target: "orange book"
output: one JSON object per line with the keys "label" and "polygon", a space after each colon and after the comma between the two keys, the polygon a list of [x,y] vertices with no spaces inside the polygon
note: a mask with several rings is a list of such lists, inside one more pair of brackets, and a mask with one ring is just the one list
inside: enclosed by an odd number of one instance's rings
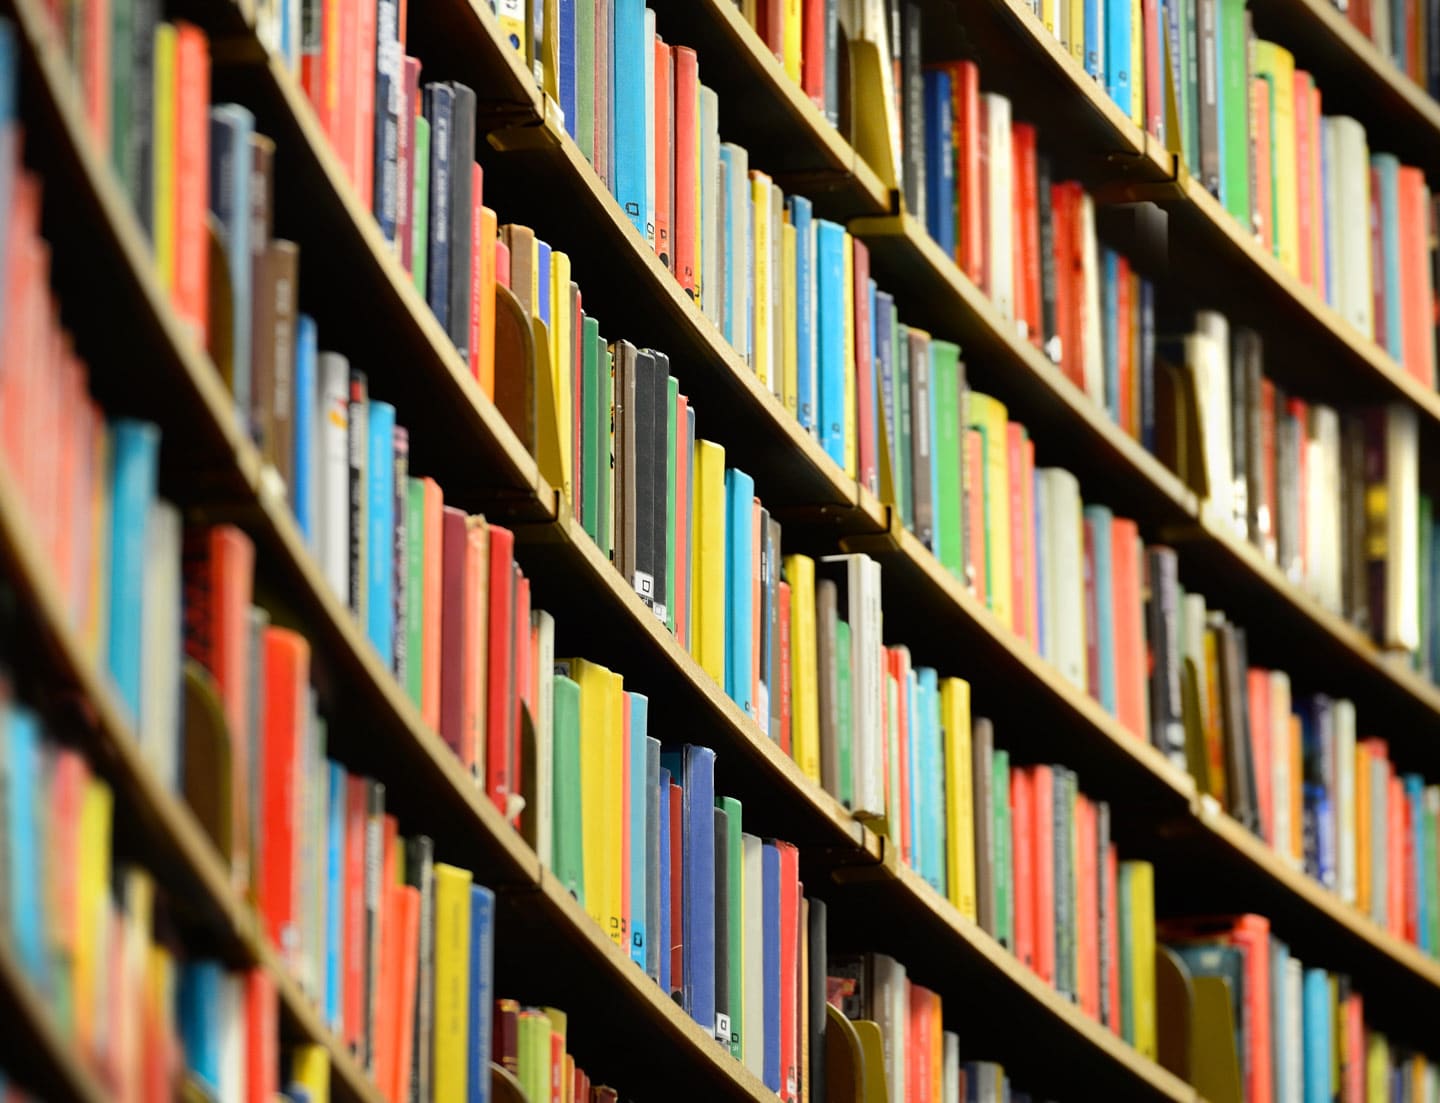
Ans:
{"label": "orange book", "polygon": [[489,550],[490,530],[483,517],[474,516],[466,518],[465,595],[465,655],[469,666],[463,669],[464,697],[461,760],[483,783],[486,779],[486,750],[488,650],[490,623],[490,600],[489,587],[490,555]]}
{"label": "orange book", "polygon": [[1261,77],[1251,79],[1251,143],[1255,168],[1255,180],[1260,182],[1252,198],[1254,228],[1265,251],[1273,253],[1275,248],[1270,105],[1270,81]]}
{"label": "orange book", "polygon": [[274,981],[264,969],[256,968],[246,972],[244,982],[245,1028],[246,1103],[272,1103],[279,1090],[277,1071],[279,1063],[278,1044],[279,1037],[278,1002]]}
{"label": "orange book", "polygon": [[358,184],[355,162],[356,157],[357,129],[355,116],[359,109],[359,5],[348,0],[337,0],[338,15],[336,32],[335,77],[335,108],[330,120],[330,138],[336,154],[352,185]]}
{"label": "orange book", "polygon": [[1054,780],[1052,767],[1041,764],[1033,767],[1034,861],[1034,969],[1043,981],[1053,985],[1055,976],[1054,855]]}
{"label": "orange book", "polygon": [[1108,978],[1107,989],[1109,997],[1105,1025],[1118,1035],[1122,1033],[1122,1001],[1121,997],[1118,889],[1118,848],[1111,842],[1105,855],[1106,875],[1105,885],[1107,925],[1100,935],[1106,940],[1108,952]]}
{"label": "orange book", "polygon": [[109,150],[111,138],[110,64],[111,44],[111,5],[109,0],[90,0],[82,6],[84,24],[81,47],[84,54],[81,69],[82,82],[87,119],[102,149]]}
{"label": "orange book", "polygon": [[1293,91],[1296,177],[1298,242],[1299,278],[1306,286],[1314,286],[1316,259],[1314,252],[1314,229],[1316,214],[1312,202],[1309,168],[1312,146],[1316,139],[1311,130],[1312,118],[1309,107],[1313,82],[1309,72],[1297,69],[1293,75]]}
{"label": "orange book", "polygon": [[1398,171],[1398,224],[1405,229],[1400,235],[1400,256],[1399,260],[1402,310],[1402,348],[1404,365],[1408,372],[1426,386],[1433,388],[1435,383],[1434,343],[1435,325],[1429,249],[1430,214],[1427,190],[1422,169],[1402,164]]}
{"label": "orange book", "polygon": [[653,248],[666,268],[673,270],[674,249],[671,238],[674,162],[672,151],[675,111],[671,48],[657,34],[653,46],[653,95],[654,207]]}
{"label": "orange book", "polygon": [[1099,941],[1101,937],[1099,923],[1099,894],[1098,827],[1096,806],[1089,798],[1078,794],[1076,804],[1076,848],[1078,852],[1077,882],[1076,935],[1078,946],[1077,992],[1081,1010],[1098,1021],[1100,1017]]}
{"label": "orange book", "polygon": [[1077,387],[1084,389],[1083,362],[1081,354],[1083,329],[1082,320],[1083,283],[1080,276],[1084,252],[1077,247],[1080,229],[1079,207],[1081,199],[1081,186],[1074,182],[1063,182],[1052,185],[1051,192],[1055,273],[1055,314],[1060,353],[1060,365],[1066,377]]}
{"label": "orange book", "polygon": [[354,126],[353,179],[358,193],[367,207],[373,207],[374,171],[374,132],[376,69],[377,7],[372,2],[357,3],[359,15],[356,25],[356,67],[354,113],[349,116]]}
{"label": "orange book", "polygon": [[1024,468],[1023,447],[1026,435],[1024,426],[1012,420],[1006,422],[1006,438],[1008,483],[1011,562],[1011,629],[1022,638],[1027,635],[1031,619],[1031,606],[1035,596],[1028,586],[1027,536],[1033,532],[1033,517],[1026,515],[1024,487],[1027,474]]}
{"label": "orange book", "polygon": [[1022,333],[1037,347],[1042,343],[1041,328],[1040,256],[1036,130],[1031,124],[1015,123],[1012,127],[1013,170],[1017,221],[1013,237],[1016,320],[1022,324]]}
{"label": "orange book", "polygon": [[511,758],[516,695],[516,674],[514,658],[516,587],[513,532],[500,526],[490,526],[489,553],[488,679],[486,719],[485,764],[486,791],[498,811],[506,816],[510,795],[519,792]]}
{"label": "orange book", "polygon": [[1014,954],[1022,963],[1033,970],[1035,966],[1035,872],[1034,819],[1034,767],[1017,767],[1010,771],[1010,791],[1012,834],[1014,937]]}
{"label": "orange book", "polygon": [[978,599],[988,604],[989,598],[984,567],[985,506],[983,489],[984,457],[984,439],[980,429],[965,429],[966,470],[968,485],[968,515],[965,519],[966,549],[966,572],[969,589]]}
{"label": "orange book", "polygon": [[1376,740],[1362,739],[1357,742],[1355,772],[1356,866],[1357,908],[1368,916],[1372,911],[1372,879],[1373,875],[1372,856],[1372,747]]}
{"label": "orange book", "polygon": [[986,223],[984,213],[984,180],[983,147],[985,139],[978,67],[973,61],[960,61],[941,66],[950,70],[956,163],[955,180],[958,209],[956,221],[957,237],[957,262],[964,273],[979,287],[987,287],[986,256]]}
{"label": "orange book", "polygon": [[290,968],[298,966],[300,909],[297,867],[301,828],[301,801],[299,787],[302,782],[306,702],[309,686],[310,649],[307,639],[288,629],[269,627],[264,630],[264,722],[259,816],[265,826],[263,852],[259,857],[257,905],[266,935]]}
{"label": "orange book", "polygon": [[1116,261],[1115,319],[1117,380],[1118,387],[1116,416],[1120,427],[1129,435],[1138,436],[1133,427],[1138,422],[1132,415],[1136,407],[1136,401],[1132,359],[1134,319],[1131,297],[1133,281],[1128,258],[1118,254]]}
{"label": "orange book", "polygon": [[366,954],[364,890],[365,850],[368,810],[367,782],[363,778],[351,775],[346,780],[345,835],[345,862],[343,886],[343,1024],[342,1037],[351,1050],[357,1052],[364,1043],[365,958]]}
{"label": "orange book", "polygon": [[1271,839],[1273,818],[1272,771],[1268,768],[1271,762],[1270,707],[1270,673],[1266,670],[1252,667],[1247,673],[1247,691],[1252,759],[1255,764],[1255,787],[1261,839]]}
{"label": "orange book", "polygon": [[209,151],[210,59],[205,34],[196,26],[182,21],[176,23],[176,70],[174,244],[175,254],[173,300],[180,317],[191,325],[202,347],[208,347],[208,312],[210,244],[207,222],[209,207]]}
{"label": "orange book", "polygon": [[404,1017],[399,1005],[401,962],[402,885],[382,876],[380,891],[381,905],[379,975],[372,1033],[373,1044],[370,1069],[373,1080],[382,1094],[393,1103],[401,1103],[394,1093],[399,1037],[398,1018]]}
{"label": "orange book", "polygon": [[421,665],[421,696],[420,705],[422,720],[432,730],[439,731],[440,725],[441,654],[443,614],[442,607],[444,551],[443,525],[444,507],[442,490],[432,478],[421,479],[423,486],[423,542],[425,557],[422,567],[423,615]]}
{"label": "orange book", "polygon": [[408,885],[392,886],[392,895],[398,896],[398,922],[386,922],[386,932],[398,925],[398,932],[394,940],[399,958],[399,973],[397,981],[393,1029],[395,1033],[393,1073],[389,1097],[395,1103],[404,1103],[408,1098],[413,1069],[415,1016],[414,1012],[417,996],[421,897],[419,888]]}
{"label": "orange book", "polygon": [[1143,550],[1137,526],[1133,520],[1117,517],[1112,520],[1111,537],[1113,624],[1116,684],[1116,716],[1122,725],[1141,739],[1148,739],[1147,666],[1148,661],[1142,596]]}

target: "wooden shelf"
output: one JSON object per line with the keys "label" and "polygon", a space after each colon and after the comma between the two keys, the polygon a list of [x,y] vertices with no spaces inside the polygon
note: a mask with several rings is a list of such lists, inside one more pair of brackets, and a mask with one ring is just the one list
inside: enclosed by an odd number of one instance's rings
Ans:
{"label": "wooden shelf", "polygon": [[655,4],[658,34],[670,44],[696,47],[701,83],[717,92],[722,141],[742,134],[752,165],[770,173],[785,191],[802,193],[814,201],[818,214],[837,219],[889,213],[893,206],[889,189],[857,153],[851,141],[836,128],[801,89],[730,0],[669,0]]}
{"label": "wooden shelf", "polygon": [[38,995],[15,959],[6,939],[0,939],[0,1010],[7,1025],[7,1051],[4,1072],[14,1085],[27,1089],[37,1097],[57,1103],[109,1103],[110,1094],[81,1060],[68,1039],[62,1035],[50,1009]]}

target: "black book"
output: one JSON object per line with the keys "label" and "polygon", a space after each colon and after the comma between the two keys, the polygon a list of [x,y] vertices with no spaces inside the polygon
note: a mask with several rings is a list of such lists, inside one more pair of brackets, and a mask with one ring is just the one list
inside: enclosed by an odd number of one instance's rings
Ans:
{"label": "black book", "polygon": [[366,622],[366,595],[369,589],[367,548],[368,538],[368,383],[364,372],[351,370],[348,433],[350,524],[350,606],[362,625]]}
{"label": "black book", "polygon": [[125,94],[129,102],[130,125],[124,148],[119,155],[123,157],[122,176],[129,186],[132,200],[145,233],[153,239],[154,39],[159,16],[160,0],[133,0],[131,32],[131,79]]}
{"label": "black book", "polygon": [[1173,549],[1156,544],[1146,549],[1146,631],[1151,660],[1148,692],[1150,711],[1150,727],[1152,742],[1180,769],[1186,768],[1179,634],[1179,596],[1178,559]]}
{"label": "black book", "polygon": [[807,981],[810,1099],[817,1101],[826,1099],[826,1050],[828,950],[826,903],[821,899],[810,897],[808,901],[808,972]]}
{"label": "black book", "polygon": [[1140,398],[1140,421],[1141,443],[1144,448],[1152,453],[1156,451],[1156,349],[1155,296],[1154,285],[1147,279],[1142,278],[1139,282],[1139,320],[1140,342],[1138,373],[1138,383]]}
{"label": "black book", "polygon": [[1040,263],[1041,334],[1043,351],[1052,362],[1059,363],[1060,354],[1056,299],[1056,286],[1057,278],[1054,248],[1053,206],[1051,200],[1052,172],[1049,158],[1043,154],[1037,154],[1037,202]]}
{"label": "black book", "polygon": [[432,1027],[434,979],[434,860],[432,840],[425,836],[416,836],[406,841],[406,883],[419,889],[420,899],[418,967],[416,975],[416,1005],[414,1010],[413,1053],[409,1091],[410,1103],[427,1103],[431,1099]]}
{"label": "black book", "polygon": [[1245,629],[1227,624],[1225,630],[1225,649],[1222,664],[1222,686],[1225,692],[1226,727],[1234,777],[1230,813],[1253,832],[1259,833],[1260,824],[1256,794],[1256,775],[1249,721],[1250,714],[1248,696],[1248,650]]}
{"label": "black book", "polygon": [[670,399],[669,358],[664,352],[646,350],[651,359],[649,382],[652,399],[651,433],[654,444],[654,460],[639,467],[641,478],[648,477],[651,482],[652,505],[650,525],[653,537],[654,577],[653,605],[661,621],[667,618],[667,552],[671,538],[669,518],[669,472],[674,460],[673,450],[669,446],[673,411]]}
{"label": "black book", "polygon": [[1218,33],[1216,0],[1196,0],[1196,28],[1198,56],[1203,62],[1198,66],[1197,79],[1199,131],[1199,162],[1201,182],[1212,195],[1218,196],[1220,181],[1220,126],[1218,104],[1218,64],[1205,60],[1216,58],[1216,40]]}
{"label": "black book", "polygon": [[[718,807],[713,810],[714,817],[715,923],[714,937],[715,957],[714,979],[716,1020],[714,1026],[716,1038],[728,1049],[731,1040],[730,1015],[732,1001],[729,986],[729,927],[730,923],[729,900],[728,814]],[[743,921],[738,915],[735,921]]]}
{"label": "black book", "polygon": [[448,332],[462,359],[468,363],[470,350],[471,297],[473,168],[475,161],[475,134],[476,100],[473,90],[458,82],[450,82],[453,100],[450,134],[450,260],[448,276]]}
{"label": "black book", "polygon": [[[398,166],[400,91],[402,75],[398,20],[399,16],[397,0],[380,0],[376,6],[376,25],[374,127],[372,158],[373,183],[371,201],[372,211],[387,241],[394,244],[399,191]],[[316,31],[316,54],[320,52],[318,40],[323,32]]]}
{"label": "black book", "polygon": [[926,197],[924,99],[921,40],[921,12],[919,3],[905,2],[900,12],[900,46],[903,115],[902,124],[902,151],[904,188],[906,208],[923,225],[927,224]]}
{"label": "black book", "polygon": [[454,91],[450,83],[432,82],[423,87],[423,113],[430,127],[429,212],[426,299],[439,324],[453,337],[455,331],[450,324],[451,285],[450,276],[453,223],[451,208],[454,196],[451,182],[454,116]]}
{"label": "black book", "polygon": [[[631,380],[626,389],[626,398],[632,394],[634,415],[627,427],[633,428],[633,439],[627,440],[625,451],[628,458],[633,455],[633,461],[626,478],[628,496],[630,482],[634,485],[633,559],[631,583],[646,605],[653,608],[656,600],[656,554],[661,535],[654,528],[657,515],[655,467],[663,467],[663,432],[658,440],[655,429],[657,418],[657,391],[654,383],[657,367],[654,351],[646,349],[635,353]],[[627,535],[632,531],[627,517],[626,529]]]}

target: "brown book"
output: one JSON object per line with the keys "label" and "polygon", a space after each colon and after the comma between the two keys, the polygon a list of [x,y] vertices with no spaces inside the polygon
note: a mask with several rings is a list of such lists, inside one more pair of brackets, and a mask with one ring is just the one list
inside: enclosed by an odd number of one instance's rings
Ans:
{"label": "brown book", "polygon": [[972,725],[972,768],[977,921],[986,932],[998,937],[996,919],[994,843],[993,836],[994,811],[993,772],[993,726],[988,718],[976,717]]}
{"label": "brown book", "polygon": [[1365,472],[1366,456],[1365,427],[1363,415],[1353,413],[1341,414],[1341,485],[1340,496],[1342,545],[1342,614],[1360,630],[1368,632],[1371,627],[1366,568],[1366,477]]}
{"label": "brown book", "polygon": [[519,1073],[518,1030],[520,1007],[518,1002],[512,999],[497,999],[494,1008],[492,1061],[513,1074]]}
{"label": "brown book", "polygon": [[913,507],[912,530],[925,546],[932,547],[934,531],[934,504],[931,474],[933,443],[930,430],[933,425],[929,341],[925,335],[912,330],[909,334],[908,353],[910,361],[910,377],[912,424],[911,442],[913,481]]}
{"label": "brown book", "polygon": [[837,661],[838,592],[834,580],[819,579],[815,587],[817,651],[817,668],[819,707],[819,735],[822,754],[822,785],[832,794],[840,794],[839,733],[839,703]]}
{"label": "brown book", "polygon": [[495,309],[494,398],[497,407],[527,450],[533,455],[538,447],[538,422],[535,337],[532,323],[519,299],[509,288],[497,284]]}
{"label": "brown book", "polygon": [[299,248],[294,242],[278,240],[271,242],[266,254],[264,282],[258,292],[272,297],[271,312],[270,351],[261,355],[270,357],[268,386],[261,392],[261,400],[267,407],[264,414],[267,431],[262,444],[263,455],[277,468],[292,498],[294,491],[294,373],[297,337],[296,332],[298,308]]}
{"label": "brown book", "polygon": [[529,318],[537,314],[536,305],[533,299],[532,286],[536,277],[534,270],[535,236],[533,230],[527,227],[510,224],[501,227],[500,234],[509,251],[510,259],[510,288]]}
{"label": "brown book", "polygon": [[473,772],[482,773],[485,762],[487,704],[490,607],[490,530],[485,518],[477,515],[466,518],[465,652],[468,665],[464,672],[464,711],[462,729],[461,762]]}
{"label": "brown book", "polygon": [[261,409],[269,390],[262,390],[258,378],[262,360],[271,344],[272,324],[267,307],[268,297],[261,294],[264,285],[266,261],[272,232],[273,216],[273,166],[275,146],[273,140],[261,134],[252,134],[250,140],[251,170],[249,198],[250,214],[249,236],[251,260],[251,318],[243,320],[235,319],[235,325],[250,324],[252,356],[251,377],[248,394],[236,394],[237,401],[245,405],[244,413],[254,438],[260,440]]}

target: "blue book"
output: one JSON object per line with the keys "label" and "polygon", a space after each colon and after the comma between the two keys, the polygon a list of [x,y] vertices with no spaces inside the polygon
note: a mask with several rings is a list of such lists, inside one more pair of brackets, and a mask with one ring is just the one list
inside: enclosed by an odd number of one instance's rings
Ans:
{"label": "blue book", "polygon": [[492,1019],[494,1000],[494,945],[496,918],[496,900],[494,892],[485,886],[471,884],[470,928],[468,1033],[469,1031],[467,1089],[468,1103],[488,1103],[490,1096],[490,1078],[489,1071],[492,1040]]}
{"label": "blue book", "polygon": [[1393,154],[1372,154],[1371,166],[1378,178],[1378,202],[1381,223],[1383,272],[1375,273],[1373,278],[1381,283],[1384,302],[1383,324],[1386,351],[1399,362],[1403,357],[1403,327],[1400,270],[1400,242],[1398,182],[1399,161]]}
{"label": "blue book", "polygon": [[576,58],[577,41],[575,0],[558,0],[558,35],[559,55],[558,86],[561,108],[567,133],[574,139],[577,135],[578,108],[576,95],[577,83]]}
{"label": "blue book", "polygon": [[297,319],[293,401],[293,458],[294,486],[290,488],[292,506],[299,527],[307,542],[313,542],[315,535],[315,407],[318,385],[317,379],[318,335],[315,319],[302,313]]}
{"label": "blue book", "polygon": [[612,138],[615,167],[613,191],[618,202],[642,237],[646,234],[645,215],[647,180],[647,122],[645,76],[645,0],[614,0],[614,35],[611,56],[611,91],[614,120]]}
{"label": "blue book", "polygon": [[[629,855],[631,896],[630,905],[631,926],[629,952],[631,959],[644,969],[646,965],[647,866],[648,848],[647,820],[649,804],[647,800],[633,799],[630,803],[630,851]],[[636,785],[642,785],[647,773],[648,696],[627,691],[630,717],[627,749],[630,763],[630,775]]]}
{"label": "blue book", "polygon": [[715,752],[709,748],[687,744],[679,750],[662,751],[662,760],[673,776],[681,778],[683,851],[685,855],[682,883],[683,990],[680,1006],[710,1034],[716,1030],[715,856],[714,783]]}
{"label": "blue book", "polygon": [[248,425],[252,384],[252,328],[249,322],[252,311],[251,205],[250,200],[251,158],[250,139],[254,131],[254,115],[241,105],[227,103],[213,106],[210,111],[209,207],[223,229],[226,266],[231,292],[232,334],[229,353],[233,398],[242,425]]}
{"label": "blue book", "polygon": [[1127,116],[1132,112],[1133,81],[1130,66],[1132,52],[1132,8],[1130,0],[1105,0],[1106,28],[1104,58],[1104,77],[1107,93]]}
{"label": "blue book", "polygon": [[778,848],[770,841],[762,846],[762,967],[764,980],[763,1023],[764,1028],[763,1081],[771,1091],[779,1091],[781,1085],[780,1052],[780,992],[782,984],[780,973],[780,865]]}
{"label": "blue book", "polygon": [[840,117],[840,97],[839,58],[841,46],[839,39],[839,0],[824,0],[825,96],[825,114],[831,125],[838,126]]}
{"label": "blue book", "polygon": [[1333,1097],[1330,1091],[1331,1067],[1330,1045],[1331,1015],[1328,974],[1321,968],[1312,968],[1304,970],[1303,987],[1303,1103],[1330,1103]]}
{"label": "blue book", "polygon": [[347,785],[347,771],[337,762],[326,762],[328,787],[326,811],[326,838],[325,953],[326,957],[324,1010],[326,1023],[338,1033],[343,1017],[343,965],[345,892],[344,887]]}
{"label": "blue book", "polygon": [[1095,605],[1097,614],[1095,628],[1099,666],[1098,682],[1100,704],[1113,714],[1117,706],[1114,642],[1111,537],[1113,514],[1106,506],[1091,505],[1084,507],[1084,516],[1087,523],[1087,535],[1092,542]]}
{"label": "blue book", "polygon": [[1315,695],[1296,704],[1302,722],[1302,789],[1303,803],[1302,826],[1306,872],[1330,889],[1336,888],[1334,816],[1330,780],[1334,775],[1334,728],[1332,700],[1325,695]]}
{"label": "blue book", "polygon": [[645,739],[644,805],[646,809],[645,834],[645,861],[644,878],[647,888],[644,899],[644,952],[642,966],[653,981],[660,982],[660,958],[669,952],[661,926],[660,887],[662,880],[668,878],[669,870],[661,861],[661,819],[668,819],[668,802],[662,811],[659,786],[661,747],[659,739],[647,735]]}
{"label": "blue book", "polygon": [[811,201],[804,197],[792,195],[788,201],[790,220],[795,229],[797,374],[797,406],[792,412],[802,426],[814,434],[816,426],[816,363],[814,225]]}
{"label": "blue book", "polygon": [[1429,934],[1429,909],[1426,898],[1427,878],[1425,871],[1426,840],[1424,798],[1424,779],[1416,773],[1408,773],[1402,776],[1405,797],[1409,810],[1414,860],[1417,873],[1406,887],[1406,898],[1414,898],[1417,915],[1417,943],[1421,950],[1428,950]]}
{"label": "blue book", "polygon": [[892,482],[897,499],[901,498],[899,456],[900,438],[899,433],[895,330],[897,326],[893,295],[876,290],[872,304],[872,326],[875,338],[874,364],[880,399],[880,416],[881,441],[889,456]]}
{"label": "blue book", "polygon": [[817,220],[817,301],[819,409],[818,413],[820,442],[832,459],[843,467],[845,460],[845,392],[851,369],[845,354],[845,231],[843,227],[827,220]]}
{"label": "blue book", "polygon": [[1104,84],[1107,78],[1106,63],[1109,43],[1105,40],[1107,8],[1114,6],[1117,0],[1084,0],[1083,13],[1083,32],[1085,48],[1083,61],[1086,74]]}
{"label": "blue book", "polygon": [[39,751],[40,729],[36,715],[27,708],[0,704],[0,730],[7,729],[7,746],[0,760],[0,777],[4,778],[8,792],[4,819],[0,821],[7,845],[8,889],[14,944],[21,967],[41,992],[47,990],[48,942],[41,913],[42,878],[38,857],[42,841],[36,837],[37,816],[36,795],[41,791]]}
{"label": "blue book", "polygon": [[1277,1102],[1291,1098],[1290,1071],[1289,1062],[1278,1057],[1283,1050],[1289,1035],[1289,1003],[1286,993],[1287,975],[1290,956],[1288,945],[1275,937],[1272,931],[1270,938],[1270,980],[1271,1028],[1272,1048],[1277,1056],[1272,1062],[1272,1098]]}
{"label": "blue book", "polygon": [[423,87],[423,113],[430,126],[429,207],[429,236],[427,252],[427,279],[426,298],[438,322],[448,333],[450,320],[451,186],[451,133],[454,115],[454,90],[445,82],[432,82]]}
{"label": "blue book", "polygon": [[392,667],[394,657],[393,636],[394,604],[392,595],[394,583],[394,439],[395,409],[388,403],[373,400],[368,403],[368,485],[367,634],[387,668]]}
{"label": "blue book", "polygon": [[1119,279],[1119,256],[1114,250],[1101,246],[1101,312],[1104,383],[1104,405],[1111,418],[1119,422],[1119,379],[1118,375],[1119,349],[1118,291]]}
{"label": "blue book", "polygon": [[154,424],[131,420],[118,420],[112,426],[112,489],[110,598],[108,664],[123,704],[129,708],[132,720],[140,716],[142,686],[143,616],[143,595],[146,563],[148,522],[156,497],[160,432]]}
{"label": "blue book", "polygon": [[551,324],[551,279],[552,247],[547,243],[537,238],[535,242],[536,248],[536,283],[538,290],[538,301],[534,304],[536,316],[549,328]]}
{"label": "blue book", "polygon": [[[669,794],[671,783],[671,772],[662,765],[658,773],[657,796],[661,813],[659,817],[659,856],[661,875],[658,880],[660,931],[667,932],[671,929],[671,900],[669,871],[671,866],[671,847],[669,805]],[[659,985],[665,994],[672,995],[670,954],[668,942],[662,942],[659,956]]]}
{"label": "blue book", "polygon": [[208,1090],[211,1097],[219,1100],[222,1060],[222,1040],[224,1032],[221,1016],[225,1001],[224,995],[225,975],[221,963],[211,960],[187,962],[181,966],[177,999],[177,1026],[184,1049],[185,1061],[190,1071]]}
{"label": "blue book", "polygon": [[954,258],[956,249],[956,191],[954,173],[955,159],[951,76],[948,71],[941,69],[924,71],[925,173],[925,210],[928,232],[948,257]]}
{"label": "blue book", "polygon": [[725,582],[727,615],[725,629],[725,688],[727,693],[752,718],[756,717],[752,660],[753,630],[753,522],[754,480],[737,468],[726,470],[726,515]]}

